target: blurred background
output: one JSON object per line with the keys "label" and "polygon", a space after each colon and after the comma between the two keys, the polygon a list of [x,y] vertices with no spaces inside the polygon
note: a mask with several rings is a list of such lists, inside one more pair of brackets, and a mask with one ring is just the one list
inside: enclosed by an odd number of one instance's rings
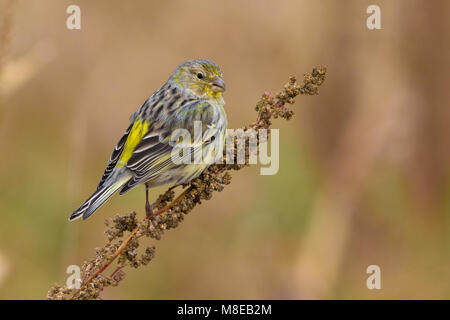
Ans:
{"label": "blurred background", "polygon": [[[294,107],[296,114],[292,121],[274,121],[273,128],[280,128],[280,168],[277,175],[261,176],[257,165],[233,174],[232,184],[189,214],[181,226],[166,233],[161,241],[156,241],[156,258],[146,267],[129,271],[119,287],[105,290],[102,298],[121,299],[222,299],[335,298],[339,299],[450,298],[450,148],[449,67],[450,47],[450,2],[417,0],[275,1],[263,0],[191,1],[122,1],[0,0],[0,299],[44,299],[52,283],[65,283],[67,265],[84,263],[105,241],[103,220],[121,212],[144,212],[144,187],[138,187],[123,197],[115,196],[88,220],[69,223],[67,218],[94,190],[115,144],[128,125],[128,118],[156,88],[163,84],[178,64],[187,59],[208,58],[221,65],[227,86],[225,97],[230,128],[238,128],[255,120],[254,106],[263,91],[278,92],[292,74],[300,78],[318,64],[327,65],[328,75],[318,97],[300,96]],[[381,269],[381,290],[366,289],[366,267],[377,264]],[[382,30],[366,29],[367,7],[372,4],[380,5]],[[66,29],[67,7],[72,3],[81,7],[81,30]],[[159,188],[152,191],[153,199],[165,189]]]}

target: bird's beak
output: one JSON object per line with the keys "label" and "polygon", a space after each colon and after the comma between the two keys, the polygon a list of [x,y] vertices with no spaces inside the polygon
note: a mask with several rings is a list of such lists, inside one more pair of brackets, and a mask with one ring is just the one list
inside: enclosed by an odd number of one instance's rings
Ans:
{"label": "bird's beak", "polygon": [[211,89],[215,92],[223,92],[226,90],[226,86],[225,83],[222,78],[218,77],[212,81],[211,84]]}

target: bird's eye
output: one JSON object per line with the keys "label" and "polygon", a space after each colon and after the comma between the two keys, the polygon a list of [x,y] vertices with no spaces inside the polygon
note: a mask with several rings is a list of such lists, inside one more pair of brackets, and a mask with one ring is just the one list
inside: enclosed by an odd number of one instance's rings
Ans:
{"label": "bird's eye", "polygon": [[202,73],[198,73],[197,76],[197,78],[202,79],[203,78],[203,74]]}

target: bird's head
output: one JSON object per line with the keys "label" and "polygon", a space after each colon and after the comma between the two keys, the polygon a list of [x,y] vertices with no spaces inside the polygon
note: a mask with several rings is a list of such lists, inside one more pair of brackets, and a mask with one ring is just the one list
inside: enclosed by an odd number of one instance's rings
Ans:
{"label": "bird's head", "polygon": [[168,80],[173,82],[183,89],[187,90],[196,95],[197,96],[208,99],[220,99],[222,93],[226,89],[225,84],[222,78],[223,74],[217,64],[208,60],[188,60],[179,66]]}

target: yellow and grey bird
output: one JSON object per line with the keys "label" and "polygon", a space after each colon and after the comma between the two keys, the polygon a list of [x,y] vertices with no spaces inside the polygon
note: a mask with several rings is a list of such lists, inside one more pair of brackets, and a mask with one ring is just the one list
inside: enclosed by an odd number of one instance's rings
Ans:
{"label": "yellow and grey bird", "polygon": [[[227,125],[227,118],[224,108],[225,102],[221,94],[226,90],[222,72],[216,63],[206,60],[190,60],[183,63],[175,70],[166,83],[149,97],[143,104],[130,118],[131,123],[115,147],[95,192],[70,216],[69,220],[74,220],[80,217],[86,219],[91,215],[118,190],[123,194],[137,185],[146,184],[146,213],[153,216],[153,212],[148,200],[148,188],[167,184],[178,185],[187,183],[201,174],[209,165],[222,157],[222,148],[224,144]],[[183,153],[182,159],[194,159],[194,161],[174,161],[173,156],[176,146],[173,142],[173,135],[179,128],[187,131],[191,137],[195,136],[195,123],[200,123],[201,137],[197,144],[192,144],[188,151]],[[197,153],[201,155],[202,161],[198,161]]]}

